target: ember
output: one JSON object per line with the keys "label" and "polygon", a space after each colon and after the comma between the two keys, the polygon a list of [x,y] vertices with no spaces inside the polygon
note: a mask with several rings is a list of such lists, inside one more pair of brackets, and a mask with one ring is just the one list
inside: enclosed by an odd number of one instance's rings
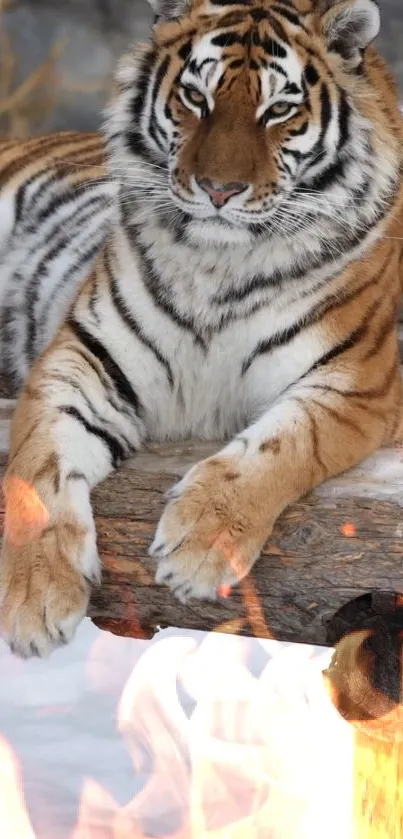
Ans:
{"label": "ember", "polygon": [[17,476],[9,475],[2,486],[6,500],[6,512],[4,530],[6,538],[15,546],[22,546],[38,538],[48,524],[49,518],[49,513],[35,488],[25,481]]}
{"label": "ember", "polygon": [[346,522],[340,527],[341,532],[344,536],[348,538],[352,538],[356,536],[356,528],[354,524],[350,522]]}

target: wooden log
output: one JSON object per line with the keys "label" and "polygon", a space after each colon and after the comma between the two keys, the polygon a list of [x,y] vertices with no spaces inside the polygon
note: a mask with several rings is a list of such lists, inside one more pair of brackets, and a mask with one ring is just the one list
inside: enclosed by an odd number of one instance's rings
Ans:
{"label": "wooden log", "polygon": [[[174,626],[211,630],[232,631],[307,643],[328,644],[327,625],[337,610],[350,600],[371,591],[401,592],[402,588],[403,524],[403,448],[382,449],[358,467],[337,479],[327,482],[314,493],[291,506],[280,518],[262,556],[249,578],[228,596],[214,603],[194,600],[185,606],[179,603],[166,588],[154,584],[154,563],[149,559],[147,551],[164,504],[164,493],[192,464],[216,450],[218,445],[182,444],[174,446],[153,447],[132,459],[93,492],[99,546],[104,568],[102,586],[93,592],[89,614],[97,624],[118,634],[151,635],[158,626]],[[12,402],[0,399],[0,445],[5,453]]]}

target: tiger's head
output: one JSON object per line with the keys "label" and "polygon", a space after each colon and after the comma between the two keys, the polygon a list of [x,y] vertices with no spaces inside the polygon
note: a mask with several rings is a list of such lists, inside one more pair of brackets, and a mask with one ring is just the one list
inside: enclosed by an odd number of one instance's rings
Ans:
{"label": "tiger's head", "polygon": [[[123,59],[118,74],[119,95],[110,112],[109,135],[118,176],[126,180],[127,192],[148,197],[148,209],[170,215],[172,223],[180,223],[193,238],[222,243],[273,233],[281,227],[284,237],[288,231],[302,230],[322,215],[329,223],[369,200],[374,206],[396,177],[399,156],[395,126],[397,110],[390,80],[384,82],[385,70],[374,50],[366,50],[379,31],[379,12],[376,0],[223,0],[151,0],[156,14],[149,45]],[[380,81],[376,82],[377,60],[381,66]]]}

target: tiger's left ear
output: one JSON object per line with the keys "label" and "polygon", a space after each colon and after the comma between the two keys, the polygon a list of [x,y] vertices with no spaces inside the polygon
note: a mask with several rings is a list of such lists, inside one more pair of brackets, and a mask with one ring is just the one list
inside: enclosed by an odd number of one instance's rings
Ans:
{"label": "tiger's left ear", "polygon": [[191,5],[191,0],[148,0],[149,5],[151,6],[157,18],[168,20],[178,18],[186,14]]}
{"label": "tiger's left ear", "polygon": [[358,67],[362,60],[362,54],[365,49],[378,35],[380,27],[380,15],[377,0],[322,0],[321,28],[327,42],[329,50],[339,52],[352,69]]}

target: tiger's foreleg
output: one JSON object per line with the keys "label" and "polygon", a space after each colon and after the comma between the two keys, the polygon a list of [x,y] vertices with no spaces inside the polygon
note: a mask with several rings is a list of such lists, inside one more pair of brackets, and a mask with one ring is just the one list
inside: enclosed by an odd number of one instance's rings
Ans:
{"label": "tiger's foreleg", "polygon": [[361,386],[370,380],[365,369],[349,375],[327,366],[308,376],[293,387],[269,410],[216,455],[197,464],[172,491],[171,497],[160,521],[151,552],[158,562],[157,582],[166,583],[183,602],[192,597],[206,597],[214,599],[220,586],[234,584],[248,573],[261,552],[277,518],[286,507],[325,480],[351,467],[382,445],[396,438],[402,408],[402,385],[397,365],[394,361],[389,373],[379,375],[379,381],[368,387]]}
{"label": "tiger's foreleg", "polygon": [[143,429],[138,400],[130,400],[130,394],[121,392],[98,358],[88,351],[69,327],[64,327],[51,347],[34,366],[18,401],[12,423],[9,463],[4,482],[6,506],[5,529],[0,566],[0,629],[12,648],[21,656],[47,655],[55,648],[71,639],[79,622],[86,612],[91,584],[100,579],[100,565],[97,551],[95,529],[89,496],[91,488],[140,445]]}

